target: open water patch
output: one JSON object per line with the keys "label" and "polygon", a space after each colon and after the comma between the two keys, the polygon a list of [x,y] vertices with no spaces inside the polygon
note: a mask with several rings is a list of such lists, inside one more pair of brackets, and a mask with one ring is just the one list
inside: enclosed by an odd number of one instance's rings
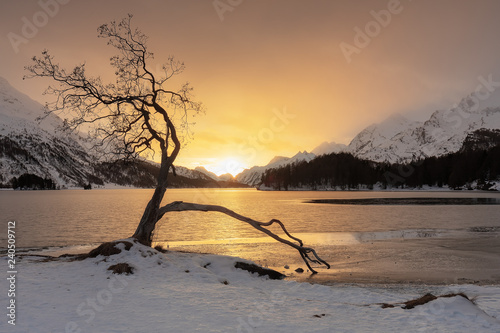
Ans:
{"label": "open water patch", "polygon": [[[302,240],[305,244],[312,245],[351,245],[376,241],[421,239],[425,238],[450,237],[460,232],[456,230],[434,229],[407,229],[405,230],[377,231],[357,232],[347,232],[295,233],[292,235]],[[273,244],[277,241],[269,237],[264,237],[249,238],[211,239],[191,241],[163,241],[159,240],[159,243],[166,243],[163,245],[175,248],[179,247],[194,246],[202,247],[211,246],[245,246],[249,245],[258,246],[268,243]],[[283,238],[288,238],[283,234],[278,234]]]}
{"label": "open water patch", "polygon": [[475,227],[470,227],[468,230],[468,231],[478,233],[489,233],[500,232],[500,227],[498,226],[477,226]]}
{"label": "open water patch", "polygon": [[336,204],[337,205],[500,205],[500,198],[431,198],[427,198],[420,197],[416,198],[373,198],[339,199],[316,199],[305,201],[305,203]]}

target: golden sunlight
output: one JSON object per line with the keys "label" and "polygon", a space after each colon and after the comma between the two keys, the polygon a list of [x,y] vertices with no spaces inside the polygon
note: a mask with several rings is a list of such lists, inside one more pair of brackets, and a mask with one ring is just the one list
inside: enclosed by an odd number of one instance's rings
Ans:
{"label": "golden sunlight", "polygon": [[203,165],[207,170],[212,172],[219,176],[228,173],[235,176],[243,171],[246,167],[238,158],[230,157],[225,157],[227,158],[216,159]]}

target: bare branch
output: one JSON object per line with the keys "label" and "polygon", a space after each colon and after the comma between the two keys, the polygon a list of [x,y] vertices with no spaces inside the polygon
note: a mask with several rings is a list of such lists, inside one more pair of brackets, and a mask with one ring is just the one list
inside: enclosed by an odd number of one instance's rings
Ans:
{"label": "bare branch", "polygon": [[[31,65],[26,67],[28,73],[24,78],[42,77],[51,79],[55,84],[47,89],[45,93],[55,95],[55,100],[46,106],[46,114],[66,112],[71,118],[64,121],[64,127],[69,130],[86,129],[95,140],[94,148],[99,148],[115,157],[136,158],[151,152],[155,155],[155,148],[160,147],[161,162],[154,194],[145,209],[138,226],[133,236],[144,244],[151,245],[151,238],[157,222],[167,212],[188,210],[217,211],[250,224],[255,228],[273,238],[298,250],[311,272],[316,273],[309,263],[313,263],[330,267],[328,263],[319,258],[312,248],[304,247],[301,240],[290,235],[282,223],[274,219],[266,223],[253,220],[220,206],[204,205],[176,202],[160,208],[168,184],[167,179],[170,169],[175,174],[174,162],[181,148],[182,129],[190,136],[188,114],[197,114],[204,111],[202,104],[194,100],[192,87],[187,82],[176,89],[165,86],[173,76],[183,72],[184,64],[170,57],[162,67],[163,73],[154,73],[149,63],[153,55],[147,48],[147,36],[137,29],[132,28],[131,23],[132,16],[130,15],[120,21],[101,25],[98,29],[98,37],[103,38],[119,52],[109,60],[115,74],[115,82],[104,84],[99,76],[95,77],[89,76],[86,71],[85,63],[76,66],[71,70],[66,70],[58,65],[46,49],[39,57],[33,57]],[[284,239],[265,228],[277,223],[289,239]]]}
{"label": "bare branch", "polygon": [[[100,78],[87,76],[85,64],[78,65],[71,72],[61,68],[46,49],[40,57],[33,57],[31,65],[26,67],[28,73],[24,78],[43,77],[51,78],[57,85],[48,87],[45,93],[55,95],[55,101],[46,106],[46,114],[64,112],[71,115],[71,119],[64,123],[64,129],[72,131],[83,128],[94,132],[93,137],[101,141],[93,146],[98,147],[116,147],[111,153],[129,156],[131,152],[136,152],[148,150],[155,154],[151,138],[156,141],[162,150],[167,150],[173,142],[173,155],[170,159],[173,163],[180,147],[179,141],[175,129],[173,117],[178,109],[182,110],[180,127],[189,133],[187,118],[188,112],[198,113],[202,111],[201,104],[193,101],[193,96],[189,93],[192,89],[186,83],[177,90],[167,89],[163,86],[173,75],[180,74],[184,68],[184,64],[169,57],[167,63],[163,65],[164,73],[163,77],[156,77],[148,67],[148,60],[153,57],[153,53],[147,51],[147,37],[140,30],[131,28],[132,15],[128,15],[124,20],[101,25],[98,29],[98,37],[107,39],[109,44],[118,50],[119,54],[110,59],[111,64],[115,69],[116,83],[104,84]],[[157,121],[158,114],[163,121]],[[105,134],[99,137],[99,133]]]}
{"label": "bare branch", "polygon": [[[249,224],[256,229],[268,235],[278,241],[297,249],[310,271],[315,274],[318,273],[309,265],[312,263],[323,265],[330,269],[329,264],[318,256],[314,249],[303,246],[303,242],[289,233],[281,221],[274,219],[268,222],[260,222],[239,214],[225,207],[216,205],[204,205],[179,201],[175,201],[160,208],[159,211],[158,219],[161,219],[167,212],[194,211],[198,211],[209,212],[207,211],[219,212]],[[275,234],[264,227],[270,226],[275,223],[279,225],[286,235],[298,243],[296,244]],[[313,257],[308,256],[312,253]]]}

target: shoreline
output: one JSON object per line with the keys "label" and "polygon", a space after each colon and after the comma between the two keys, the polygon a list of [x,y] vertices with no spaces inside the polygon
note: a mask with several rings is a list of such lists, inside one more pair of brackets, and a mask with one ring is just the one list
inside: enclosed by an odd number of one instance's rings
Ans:
{"label": "shoreline", "polygon": [[[497,181],[493,187],[487,190],[475,188],[461,188],[455,189],[444,186],[443,187],[431,186],[411,188],[383,188],[378,186],[371,189],[366,187],[356,188],[349,188],[343,189],[335,187],[321,187],[317,188],[305,187],[289,188],[285,190],[271,188],[257,185],[255,186],[239,183],[239,186],[229,187],[170,187],[166,190],[185,189],[198,189],[202,190],[207,189],[217,189],[222,190],[226,189],[231,190],[239,189],[244,190],[254,190],[264,192],[349,192],[406,192],[453,193],[500,193],[500,181]],[[141,189],[148,190],[155,189],[152,187],[136,187],[125,185],[110,184],[98,185],[90,190],[136,190]],[[0,187],[0,191],[50,191],[73,190],[84,190],[84,187],[76,187],[75,186],[57,189],[24,189],[26,190],[13,189],[9,187]]]}
{"label": "shoreline", "polygon": [[[342,328],[342,332],[363,332],[416,331],[424,327],[439,331],[462,332],[498,332],[500,313],[500,286],[463,285],[357,284],[350,283],[326,285],[267,279],[234,267],[239,260],[233,257],[158,251],[135,242],[131,247],[119,246],[120,252],[105,257],[100,256],[79,261],[64,260],[48,261],[40,257],[19,257],[22,268],[16,276],[16,325],[24,331],[44,331],[155,332],[168,330],[174,332],[232,332],[307,332],[313,327],[315,331],[330,332],[336,327]],[[416,310],[403,306],[410,302],[414,302],[429,294],[435,295],[431,303],[416,303]],[[130,268],[130,274],[120,274],[114,269],[119,265]],[[7,292],[0,300],[6,300]]]}
{"label": "shoreline", "polygon": [[314,275],[307,275],[299,276],[300,275],[287,276],[284,280],[292,281],[330,286],[345,285],[383,286],[387,285],[402,286],[437,286],[460,285],[495,286],[500,286],[500,279],[490,280],[492,279],[486,279],[476,276],[477,279],[471,277],[451,278],[447,276],[455,274],[452,272],[440,272],[430,277],[427,272],[418,272],[394,273],[382,275],[373,275],[369,273],[358,272],[356,273],[338,272],[326,273],[322,271],[318,274]]}
{"label": "shoreline", "polygon": [[[293,281],[332,286],[341,284],[362,285],[463,285],[470,284],[482,286],[491,285],[496,286],[500,285],[500,267],[498,263],[500,256],[500,246],[496,232],[495,234],[466,239],[454,238],[443,238],[396,240],[384,240],[351,245],[321,246],[322,257],[332,265],[330,269],[320,268],[317,274],[309,274],[304,264],[294,251],[288,256],[273,259],[264,249],[261,257],[251,259],[229,253],[203,252],[195,247],[180,247],[169,250],[172,255],[179,253],[188,253],[212,256],[231,256],[245,260],[250,260],[261,266],[273,269],[286,275],[285,281]],[[96,246],[93,244],[69,246],[19,249],[18,255],[25,257],[41,255],[56,257],[63,254],[85,253]],[[303,273],[294,272],[299,267],[304,269]],[[263,242],[259,247],[267,246]],[[1,253],[0,258],[7,254]]]}
{"label": "shoreline", "polygon": [[414,188],[375,188],[371,189],[367,188],[361,188],[357,189],[353,188],[347,189],[333,188],[323,187],[314,189],[312,188],[289,188],[285,190],[273,189],[273,188],[257,186],[253,187],[258,191],[267,192],[308,192],[306,191],[315,192],[425,192],[462,193],[471,192],[478,193],[476,192],[493,193],[500,193],[500,181],[497,182],[495,187],[487,190],[475,188],[463,188],[455,189],[447,187],[436,187]]}
{"label": "shoreline", "polygon": [[[500,285],[500,246],[497,233],[489,235],[479,235],[473,238],[439,238],[377,241],[343,247],[337,251],[326,253],[325,257],[332,266],[330,270],[324,269],[319,270],[319,274],[313,275],[305,273],[300,274],[295,272],[295,265],[287,270],[290,280],[328,285],[335,285],[340,283],[373,284],[450,285],[472,284],[477,285]],[[270,267],[284,273],[283,267]]]}

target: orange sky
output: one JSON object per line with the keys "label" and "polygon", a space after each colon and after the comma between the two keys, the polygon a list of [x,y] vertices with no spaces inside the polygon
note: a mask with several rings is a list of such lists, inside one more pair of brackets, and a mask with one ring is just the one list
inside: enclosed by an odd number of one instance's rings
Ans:
{"label": "orange sky", "polygon": [[[14,86],[39,101],[44,101],[43,89],[47,82],[21,80],[23,69],[31,57],[46,48],[68,67],[86,60],[89,73],[109,75],[108,57],[113,53],[103,40],[97,39],[96,29],[100,24],[132,14],[136,25],[149,37],[149,49],[155,53],[154,67],[171,55],[185,62],[187,69],[181,78],[194,86],[197,98],[205,104],[207,113],[194,119],[193,136],[179,156],[177,164],[193,167],[201,164],[218,173],[236,173],[240,168],[266,164],[275,155],[291,156],[302,150],[311,150],[325,140],[348,144],[355,134],[367,126],[397,112],[416,120],[424,120],[436,109],[450,107],[478,85],[478,77],[492,75],[493,81],[500,81],[500,40],[497,35],[500,30],[500,1],[409,1],[296,1],[290,0],[268,1],[261,0],[177,1],[94,1],[43,0],[38,1],[2,1],[0,5],[0,29],[2,33],[0,53],[0,74]],[[26,22],[38,24],[35,31],[22,30]],[[12,34],[25,38],[25,42],[13,45]]]}

